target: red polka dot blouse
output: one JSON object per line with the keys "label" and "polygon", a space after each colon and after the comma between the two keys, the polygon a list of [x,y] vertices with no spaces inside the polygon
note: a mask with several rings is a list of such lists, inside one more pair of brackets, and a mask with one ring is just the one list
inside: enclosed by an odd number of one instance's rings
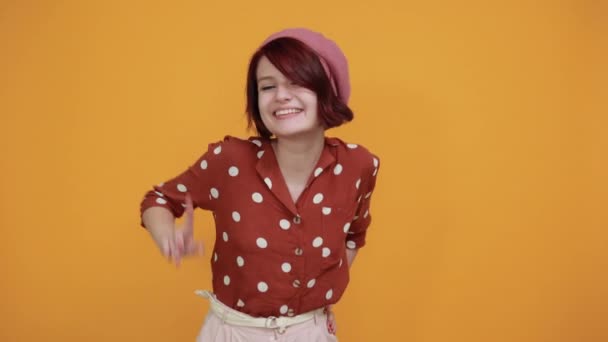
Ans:
{"label": "red polka dot blouse", "polygon": [[362,146],[346,143],[337,138],[325,137],[325,145],[314,171],[296,203],[292,200],[281,172],[269,139],[251,137],[246,140],[227,135],[222,141],[209,144],[208,149],[195,163],[175,178],[156,186],[145,195],[140,208],[141,213],[151,206],[161,206],[170,210],[176,218],[184,214],[185,196],[188,192],[193,200],[194,207],[212,211],[216,227],[216,239],[211,260],[213,291],[221,302],[230,307],[253,316],[292,316],[320,308],[337,302],[347,287],[349,274],[346,258],[346,249],[358,249],[365,245],[366,231],[371,222],[370,203],[379,167],[379,158]]}

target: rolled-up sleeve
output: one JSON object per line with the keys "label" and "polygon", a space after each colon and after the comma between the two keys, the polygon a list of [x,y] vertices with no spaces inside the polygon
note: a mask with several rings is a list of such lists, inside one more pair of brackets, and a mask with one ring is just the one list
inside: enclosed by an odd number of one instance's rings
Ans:
{"label": "rolled-up sleeve", "polygon": [[[209,210],[214,210],[214,206],[219,195],[217,187],[221,184],[222,171],[224,168],[228,137],[222,141],[209,144],[206,152],[182,173],[175,177],[152,187],[152,189],[146,192],[140,204],[140,219],[146,209],[153,207],[163,207],[171,211],[174,217],[178,218],[183,215],[185,208],[185,202],[186,194],[190,195],[192,199],[194,207]],[[142,220],[140,225],[145,228]]]}
{"label": "rolled-up sleeve", "polygon": [[372,155],[370,160],[362,172],[362,182],[360,200],[353,220],[351,224],[349,233],[346,238],[346,247],[349,249],[358,249],[362,247],[366,244],[366,236],[367,230],[370,225],[372,220],[371,209],[371,199],[375,188],[377,176],[380,165],[379,157]]}

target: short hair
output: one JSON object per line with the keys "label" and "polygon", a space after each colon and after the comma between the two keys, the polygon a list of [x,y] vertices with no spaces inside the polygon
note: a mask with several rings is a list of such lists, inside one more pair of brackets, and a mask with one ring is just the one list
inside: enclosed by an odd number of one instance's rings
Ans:
{"label": "short hair", "polygon": [[[246,111],[248,120],[248,129],[255,125],[258,134],[262,137],[268,138],[272,136],[272,132],[267,129],[262,120],[258,105],[257,67],[261,58],[264,56],[287,78],[296,84],[300,85],[313,91],[317,96],[318,107],[317,112],[320,121],[326,129],[336,127],[352,120],[354,115],[351,109],[339,98],[340,90],[337,86],[335,92],[328,74],[326,72],[321,59],[312,49],[302,42],[294,38],[282,37],[269,42],[256,51],[250,60],[247,77],[246,93],[247,99]],[[324,63],[330,73],[332,72],[329,64]]]}

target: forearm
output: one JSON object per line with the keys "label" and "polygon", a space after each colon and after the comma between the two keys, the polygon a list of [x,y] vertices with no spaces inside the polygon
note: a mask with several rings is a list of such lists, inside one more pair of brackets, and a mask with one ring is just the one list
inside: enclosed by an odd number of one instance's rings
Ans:
{"label": "forearm", "polygon": [[358,251],[357,249],[346,249],[346,254],[348,267],[350,268],[355,259],[356,256]]}
{"label": "forearm", "polygon": [[175,218],[171,212],[167,209],[162,207],[151,207],[146,209],[142,215],[142,221],[147,230],[154,236],[160,236],[171,233],[174,227]]}

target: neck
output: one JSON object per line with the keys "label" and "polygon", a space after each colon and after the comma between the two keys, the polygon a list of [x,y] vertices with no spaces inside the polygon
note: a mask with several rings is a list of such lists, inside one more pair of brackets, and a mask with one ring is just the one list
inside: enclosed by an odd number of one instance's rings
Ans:
{"label": "neck", "polygon": [[325,142],[324,130],[312,133],[306,136],[290,137],[279,137],[273,141],[273,147],[279,163],[282,168],[286,168],[295,172],[308,172],[315,166],[323,150]]}

